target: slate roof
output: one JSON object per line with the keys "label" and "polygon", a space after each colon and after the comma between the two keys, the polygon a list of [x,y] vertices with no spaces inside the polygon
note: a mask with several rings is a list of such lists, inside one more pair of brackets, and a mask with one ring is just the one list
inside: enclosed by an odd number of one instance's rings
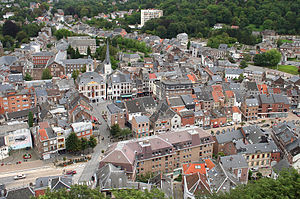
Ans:
{"label": "slate roof", "polygon": [[8,192],[6,198],[7,199],[29,199],[34,196],[34,190],[33,192],[32,188],[28,187],[23,187],[25,188],[12,189],[14,190],[8,190]]}
{"label": "slate roof", "polygon": [[134,117],[137,123],[148,123],[149,122],[149,118],[146,116],[136,116]]}
{"label": "slate roof", "polygon": [[174,98],[169,98],[168,101],[169,101],[169,105],[172,107],[183,106],[185,105],[181,97],[172,97]]}
{"label": "slate roof", "polygon": [[22,82],[23,80],[23,75],[21,74],[9,74],[8,77],[8,81],[11,82]]}
{"label": "slate roof", "polygon": [[185,105],[191,105],[195,104],[194,100],[191,95],[181,95],[181,99],[182,99]]}
{"label": "slate roof", "polygon": [[31,113],[35,114],[39,113],[39,111],[38,107],[34,107],[34,108],[27,109],[25,110],[19,111],[8,113],[7,112],[7,117],[9,120],[12,119],[24,117],[28,117],[29,112],[33,112]]}
{"label": "slate roof", "polygon": [[227,143],[232,141],[235,140],[239,140],[243,138],[243,135],[240,130],[235,130],[231,132],[220,133],[219,135],[216,135],[216,138],[219,144]]}
{"label": "slate roof", "polygon": [[111,103],[113,104],[108,104],[107,107],[108,111],[112,114],[120,113],[123,112],[122,109],[117,106],[115,105],[117,104]]}
{"label": "slate roof", "polygon": [[19,59],[15,56],[4,56],[0,57],[0,66],[4,65],[9,66],[18,60]]}
{"label": "slate roof", "polygon": [[258,88],[256,82],[247,82],[246,84],[246,88],[249,90],[254,91],[258,91]]}
{"label": "slate roof", "polygon": [[238,142],[236,146],[237,149],[239,153],[248,154],[255,154],[259,152],[261,153],[272,152],[280,152],[280,151],[276,145],[273,141],[269,141],[269,143],[260,143],[244,145],[242,142]]}
{"label": "slate roof", "polygon": [[224,156],[220,158],[220,162],[221,162],[224,168],[230,170],[230,168],[248,168],[248,164],[243,155],[239,154],[235,155]]}
{"label": "slate roof", "polygon": [[104,78],[102,76],[95,72],[87,72],[83,73],[83,74],[79,76],[77,80],[79,84],[83,84],[83,85],[87,84],[91,82],[98,82],[96,83],[100,84],[104,83]]}
{"label": "slate roof", "polygon": [[259,106],[258,100],[255,98],[251,98],[253,99],[246,99],[245,102],[248,107]]}

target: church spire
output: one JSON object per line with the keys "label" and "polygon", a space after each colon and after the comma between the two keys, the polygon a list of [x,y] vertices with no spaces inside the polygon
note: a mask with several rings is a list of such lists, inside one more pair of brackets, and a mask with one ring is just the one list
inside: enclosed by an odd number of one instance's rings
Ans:
{"label": "church spire", "polygon": [[110,64],[110,59],[109,48],[109,44],[107,39],[107,46],[106,53],[105,64]]}

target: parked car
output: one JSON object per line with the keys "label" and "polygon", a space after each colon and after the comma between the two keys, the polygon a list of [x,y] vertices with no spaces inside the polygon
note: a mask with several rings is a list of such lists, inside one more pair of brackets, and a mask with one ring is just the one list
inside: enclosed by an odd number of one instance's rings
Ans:
{"label": "parked car", "polygon": [[268,124],[263,124],[261,127],[265,128],[271,126]]}
{"label": "parked car", "polygon": [[214,127],[212,128],[218,128],[220,126],[216,124],[212,126]]}
{"label": "parked car", "polygon": [[16,180],[25,179],[26,177],[26,175],[24,174],[20,174],[16,176],[15,175],[14,180]]}
{"label": "parked car", "polygon": [[75,175],[77,172],[74,170],[69,170],[71,171],[66,171],[66,175]]}

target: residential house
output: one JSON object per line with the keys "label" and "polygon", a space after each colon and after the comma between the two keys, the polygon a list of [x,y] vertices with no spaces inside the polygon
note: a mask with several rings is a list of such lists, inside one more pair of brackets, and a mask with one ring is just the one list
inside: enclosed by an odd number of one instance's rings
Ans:
{"label": "residential house", "polygon": [[46,192],[49,188],[49,191],[57,191],[61,189],[70,189],[72,184],[72,177],[68,176],[50,176],[48,177],[40,177],[35,180],[35,184],[34,188],[35,196],[37,197],[45,195]]}
{"label": "residential house", "polygon": [[39,155],[39,156],[45,160],[45,159],[50,159],[52,154],[56,154],[58,151],[57,140],[57,136],[53,130],[50,126],[48,122],[40,122],[38,127],[36,127],[35,142],[36,148]]}
{"label": "residential house", "polygon": [[251,98],[253,99],[245,99],[241,106],[241,110],[243,115],[242,114],[243,119],[247,121],[252,120],[256,120],[258,117],[259,102],[258,101],[256,98]]}
{"label": "residential house", "polygon": [[148,117],[143,115],[141,116],[137,116],[133,117],[132,122],[132,130],[133,136],[137,138],[149,136],[152,135],[149,133],[150,129],[150,121]]}
{"label": "residential house", "polygon": [[264,94],[261,94],[257,96],[257,97],[259,104],[259,108],[258,115],[263,118],[268,117],[274,118],[279,117],[287,117],[287,116],[289,109],[289,105],[290,107],[289,101],[287,97],[281,94],[272,94],[268,95]]}
{"label": "residential house", "polygon": [[132,79],[129,74],[126,74],[120,71],[117,70],[113,72],[115,73],[110,74],[107,78],[107,99],[109,100],[124,99],[133,97],[133,83]]}
{"label": "residential house", "polygon": [[78,138],[82,138],[83,137],[88,139],[89,138],[93,135],[93,126],[91,122],[76,122],[78,123],[73,123],[72,122],[71,127],[73,131],[74,132],[75,132]]}
{"label": "residential house", "polygon": [[300,144],[299,146],[300,141],[298,137],[297,136],[297,128],[293,123],[289,122],[290,123],[281,123],[276,126],[272,126],[272,137],[275,142],[279,148],[280,148],[283,153],[283,154],[287,159],[290,164],[292,164],[297,161],[297,157],[296,159],[294,159],[300,152]]}
{"label": "residential house", "polygon": [[110,127],[115,124],[118,124],[120,128],[125,128],[125,123],[126,115],[125,111],[126,113],[125,106],[122,110],[122,108],[120,108],[121,103],[114,103],[107,105],[107,123],[109,127]]}
{"label": "residential house", "polygon": [[241,131],[239,130],[234,130],[230,131],[225,131],[222,133],[216,134],[214,138],[215,141],[213,151],[214,154],[217,155],[220,153],[224,153],[226,155],[232,155],[237,153],[237,151],[235,145],[236,141],[241,140],[244,138],[244,137]]}

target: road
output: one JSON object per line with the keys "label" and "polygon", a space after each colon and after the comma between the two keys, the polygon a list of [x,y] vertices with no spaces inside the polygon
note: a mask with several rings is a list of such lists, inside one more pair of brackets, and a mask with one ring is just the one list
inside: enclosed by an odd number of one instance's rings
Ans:
{"label": "road", "polygon": [[[65,167],[61,167],[47,166],[39,168],[28,169],[24,171],[12,171],[4,173],[5,172],[1,172],[0,177],[0,184],[5,184],[7,189],[9,189],[26,186],[30,184],[31,183],[35,184],[36,179],[40,177],[51,176],[56,176],[61,175],[63,174],[63,170],[76,170],[77,174],[76,173],[73,177],[73,183],[78,183],[79,176],[80,176],[86,163],[82,163],[80,164],[76,164]],[[18,180],[14,180],[14,176],[18,175],[19,174],[25,174],[27,178]]]}
{"label": "road", "polygon": [[[87,163],[79,179],[79,183],[81,184],[85,184],[90,185],[91,181],[92,181],[92,177],[98,169],[99,163],[101,159],[102,150],[106,150],[110,143],[110,139],[108,138],[110,134],[106,121],[102,118],[102,111],[106,110],[106,105],[110,102],[105,102],[97,105],[93,105],[93,116],[95,116],[101,124],[98,128],[97,133],[99,133],[99,142],[95,148],[94,149],[91,160]],[[104,138],[104,140],[101,139]]]}

